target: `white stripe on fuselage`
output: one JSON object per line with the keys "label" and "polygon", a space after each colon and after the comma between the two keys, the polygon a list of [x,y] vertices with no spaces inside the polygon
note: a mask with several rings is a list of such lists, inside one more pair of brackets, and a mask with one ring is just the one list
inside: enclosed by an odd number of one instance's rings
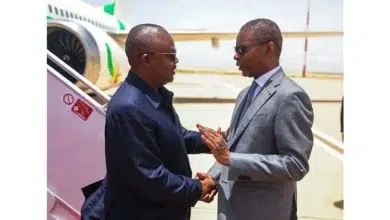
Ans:
{"label": "white stripe on fuselage", "polygon": [[[47,15],[54,18],[58,18],[70,20],[77,22],[79,20],[75,18],[66,17],[66,12],[75,14],[79,16],[93,21],[94,23],[101,24],[100,27],[105,30],[112,30],[114,31],[119,30],[118,20],[114,17],[104,12],[102,9],[94,7],[86,3],[79,0],[68,0],[64,1],[60,0],[46,0],[47,10]],[[52,13],[49,12],[49,4],[52,8]],[[63,13],[62,17],[60,10],[62,9]],[[57,15],[55,12],[55,8],[57,8]]]}

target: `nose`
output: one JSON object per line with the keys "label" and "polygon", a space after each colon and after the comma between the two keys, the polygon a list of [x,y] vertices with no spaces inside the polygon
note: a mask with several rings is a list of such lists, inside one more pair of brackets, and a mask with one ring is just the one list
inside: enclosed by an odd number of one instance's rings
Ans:
{"label": "nose", "polygon": [[239,57],[236,52],[233,57],[233,59],[237,61],[239,58]]}
{"label": "nose", "polygon": [[175,63],[176,65],[179,61],[178,57],[175,57]]}

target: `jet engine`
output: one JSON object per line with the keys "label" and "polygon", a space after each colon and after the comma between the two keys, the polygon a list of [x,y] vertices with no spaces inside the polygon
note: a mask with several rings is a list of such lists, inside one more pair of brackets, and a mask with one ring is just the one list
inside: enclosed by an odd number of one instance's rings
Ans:
{"label": "jet engine", "polygon": [[[122,76],[126,75],[129,69],[129,65],[124,51],[112,38],[99,28],[87,22],[75,22],[55,19],[47,22],[47,49],[99,88],[105,90],[113,87],[119,84],[122,80]],[[75,84],[81,89],[86,90],[85,86],[61,68],[48,59],[47,63],[70,81]]]}

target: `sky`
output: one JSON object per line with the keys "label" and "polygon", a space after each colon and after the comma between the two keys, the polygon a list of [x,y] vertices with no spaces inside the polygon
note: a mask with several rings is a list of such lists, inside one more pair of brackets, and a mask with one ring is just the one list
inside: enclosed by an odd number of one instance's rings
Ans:
{"label": "sky", "polygon": [[[133,6],[129,12],[129,20],[131,25],[148,22],[160,24],[168,29],[193,28],[204,28],[213,30],[218,29],[228,29],[232,31],[239,29],[244,23],[252,19],[262,17],[267,17],[275,21],[283,31],[303,31],[305,28],[307,5],[307,0],[205,0],[199,0],[195,1],[183,0],[129,0]],[[339,31],[343,30],[343,0],[311,0],[311,22],[310,26],[311,30],[332,31]],[[100,6],[111,2],[111,0],[83,0],[86,2],[96,6]]]}
{"label": "sky", "polygon": [[[130,26],[142,23],[155,23],[161,25],[168,30],[189,29],[206,29],[212,31],[238,31],[241,26],[248,21],[255,18],[266,17],[276,22],[283,31],[304,31],[306,23],[307,0],[199,0],[195,1],[183,0],[129,0],[132,5],[129,10],[129,16],[126,21]],[[219,50],[212,49],[210,42],[195,42],[189,43],[177,42],[176,47],[178,51],[179,62],[178,67],[210,68],[221,68],[236,69],[233,59],[233,48],[236,41],[221,41]],[[343,37],[332,37],[330,38],[309,39],[308,56],[308,70],[318,72],[343,73]],[[343,0],[311,0],[310,13],[310,31],[343,31]],[[281,63],[287,71],[296,72],[302,69],[304,50],[304,39],[297,39],[285,38],[281,58]],[[83,0],[95,6],[100,6],[111,2],[111,0]]]}

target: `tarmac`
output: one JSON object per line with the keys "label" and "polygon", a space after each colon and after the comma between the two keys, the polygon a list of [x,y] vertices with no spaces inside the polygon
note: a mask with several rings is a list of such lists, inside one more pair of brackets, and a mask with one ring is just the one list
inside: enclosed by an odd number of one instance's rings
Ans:
{"label": "tarmac", "polygon": [[[238,92],[250,85],[252,79],[238,75],[215,74],[179,73],[175,75],[174,81],[165,86],[175,94],[174,99],[174,104],[194,104],[194,108],[208,104],[212,104],[213,108],[229,108],[227,104],[233,105],[230,110],[232,113]],[[333,138],[338,141],[342,140],[340,129],[340,117],[341,101],[343,94],[343,78],[312,77],[308,78],[296,77],[290,77],[307,92],[311,99],[314,111],[314,128]],[[223,120],[229,122],[231,115]]]}
{"label": "tarmac", "polygon": [[[251,84],[251,79],[235,74],[199,73],[186,71],[188,72],[176,73],[174,81],[165,86],[175,94],[174,106],[184,127],[188,129],[196,130],[196,122],[216,129],[219,125],[224,131],[229,125],[236,98],[240,91]],[[336,220],[343,219],[343,154],[338,153],[330,147],[316,139],[310,159],[310,171],[298,184],[298,214],[299,220]],[[312,101],[315,116],[313,128],[341,143],[340,124],[340,115],[341,99],[343,95],[343,77],[309,77],[305,78],[292,76],[291,78],[307,91]],[[215,220],[217,215],[217,199],[210,204],[198,202],[192,212],[191,220]],[[212,155],[202,154],[189,156],[194,176],[197,171],[206,172],[215,161]],[[115,91],[106,91],[110,95]]]}
{"label": "tarmac", "polygon": [[[235,75],[183,73],[176,73],[174,82],[168,84],[167,88],[174,92],[175,96],[174,106],[184,127],[188,129],[196,130],[196,122],[216,129],[219,125],[224,131],[229,125],[237,95],[243,88],[250,85],[252,79]],[[338,154],[322,142],[316,140],[310,159],[310,171],[302,181],[298,182],[298,216],[300,220],[336,220],[343,219],[343,155]],[[312,100],[315,117],[313,128],[341,142],[340,125],[340,117],[341,98],[343,94],[343,79],[313,78],[294,78],[293,79],[307,91]],[[191,220],[212,220],[217,219],[217,199],[210,204],[198,202],[192,212]],[[212,155],[202,154],[200,155],[190,155],[190,161],[193,172],[206,172],[215,161]]]}
{"label": "tarmac", "polygon": [[[298,183],[298,211],[299,219],[305,220],[332,219],[343,219],[343,209],[338,208],[333,204],[343,199],[343,161],[331,153],[331,149],[323,144],[317,142],[313,148],[309,163],[311,168],[308,174],[302,181]],[[198,123],[215,128],[219,126],[226,130],[234,105],[232,104],[175,104],[175,108],[178,113],[182,123],[187,129],[196,130],[195,124]],[[215,200],[210,204],[199,202],[193,209],[191,220],[209,220],[216,219],[217,209],[217,200]],[[216,160],[211,155],[201,154],[199,155],[190,155],[190,161],[193,172],[206,172]]]}

